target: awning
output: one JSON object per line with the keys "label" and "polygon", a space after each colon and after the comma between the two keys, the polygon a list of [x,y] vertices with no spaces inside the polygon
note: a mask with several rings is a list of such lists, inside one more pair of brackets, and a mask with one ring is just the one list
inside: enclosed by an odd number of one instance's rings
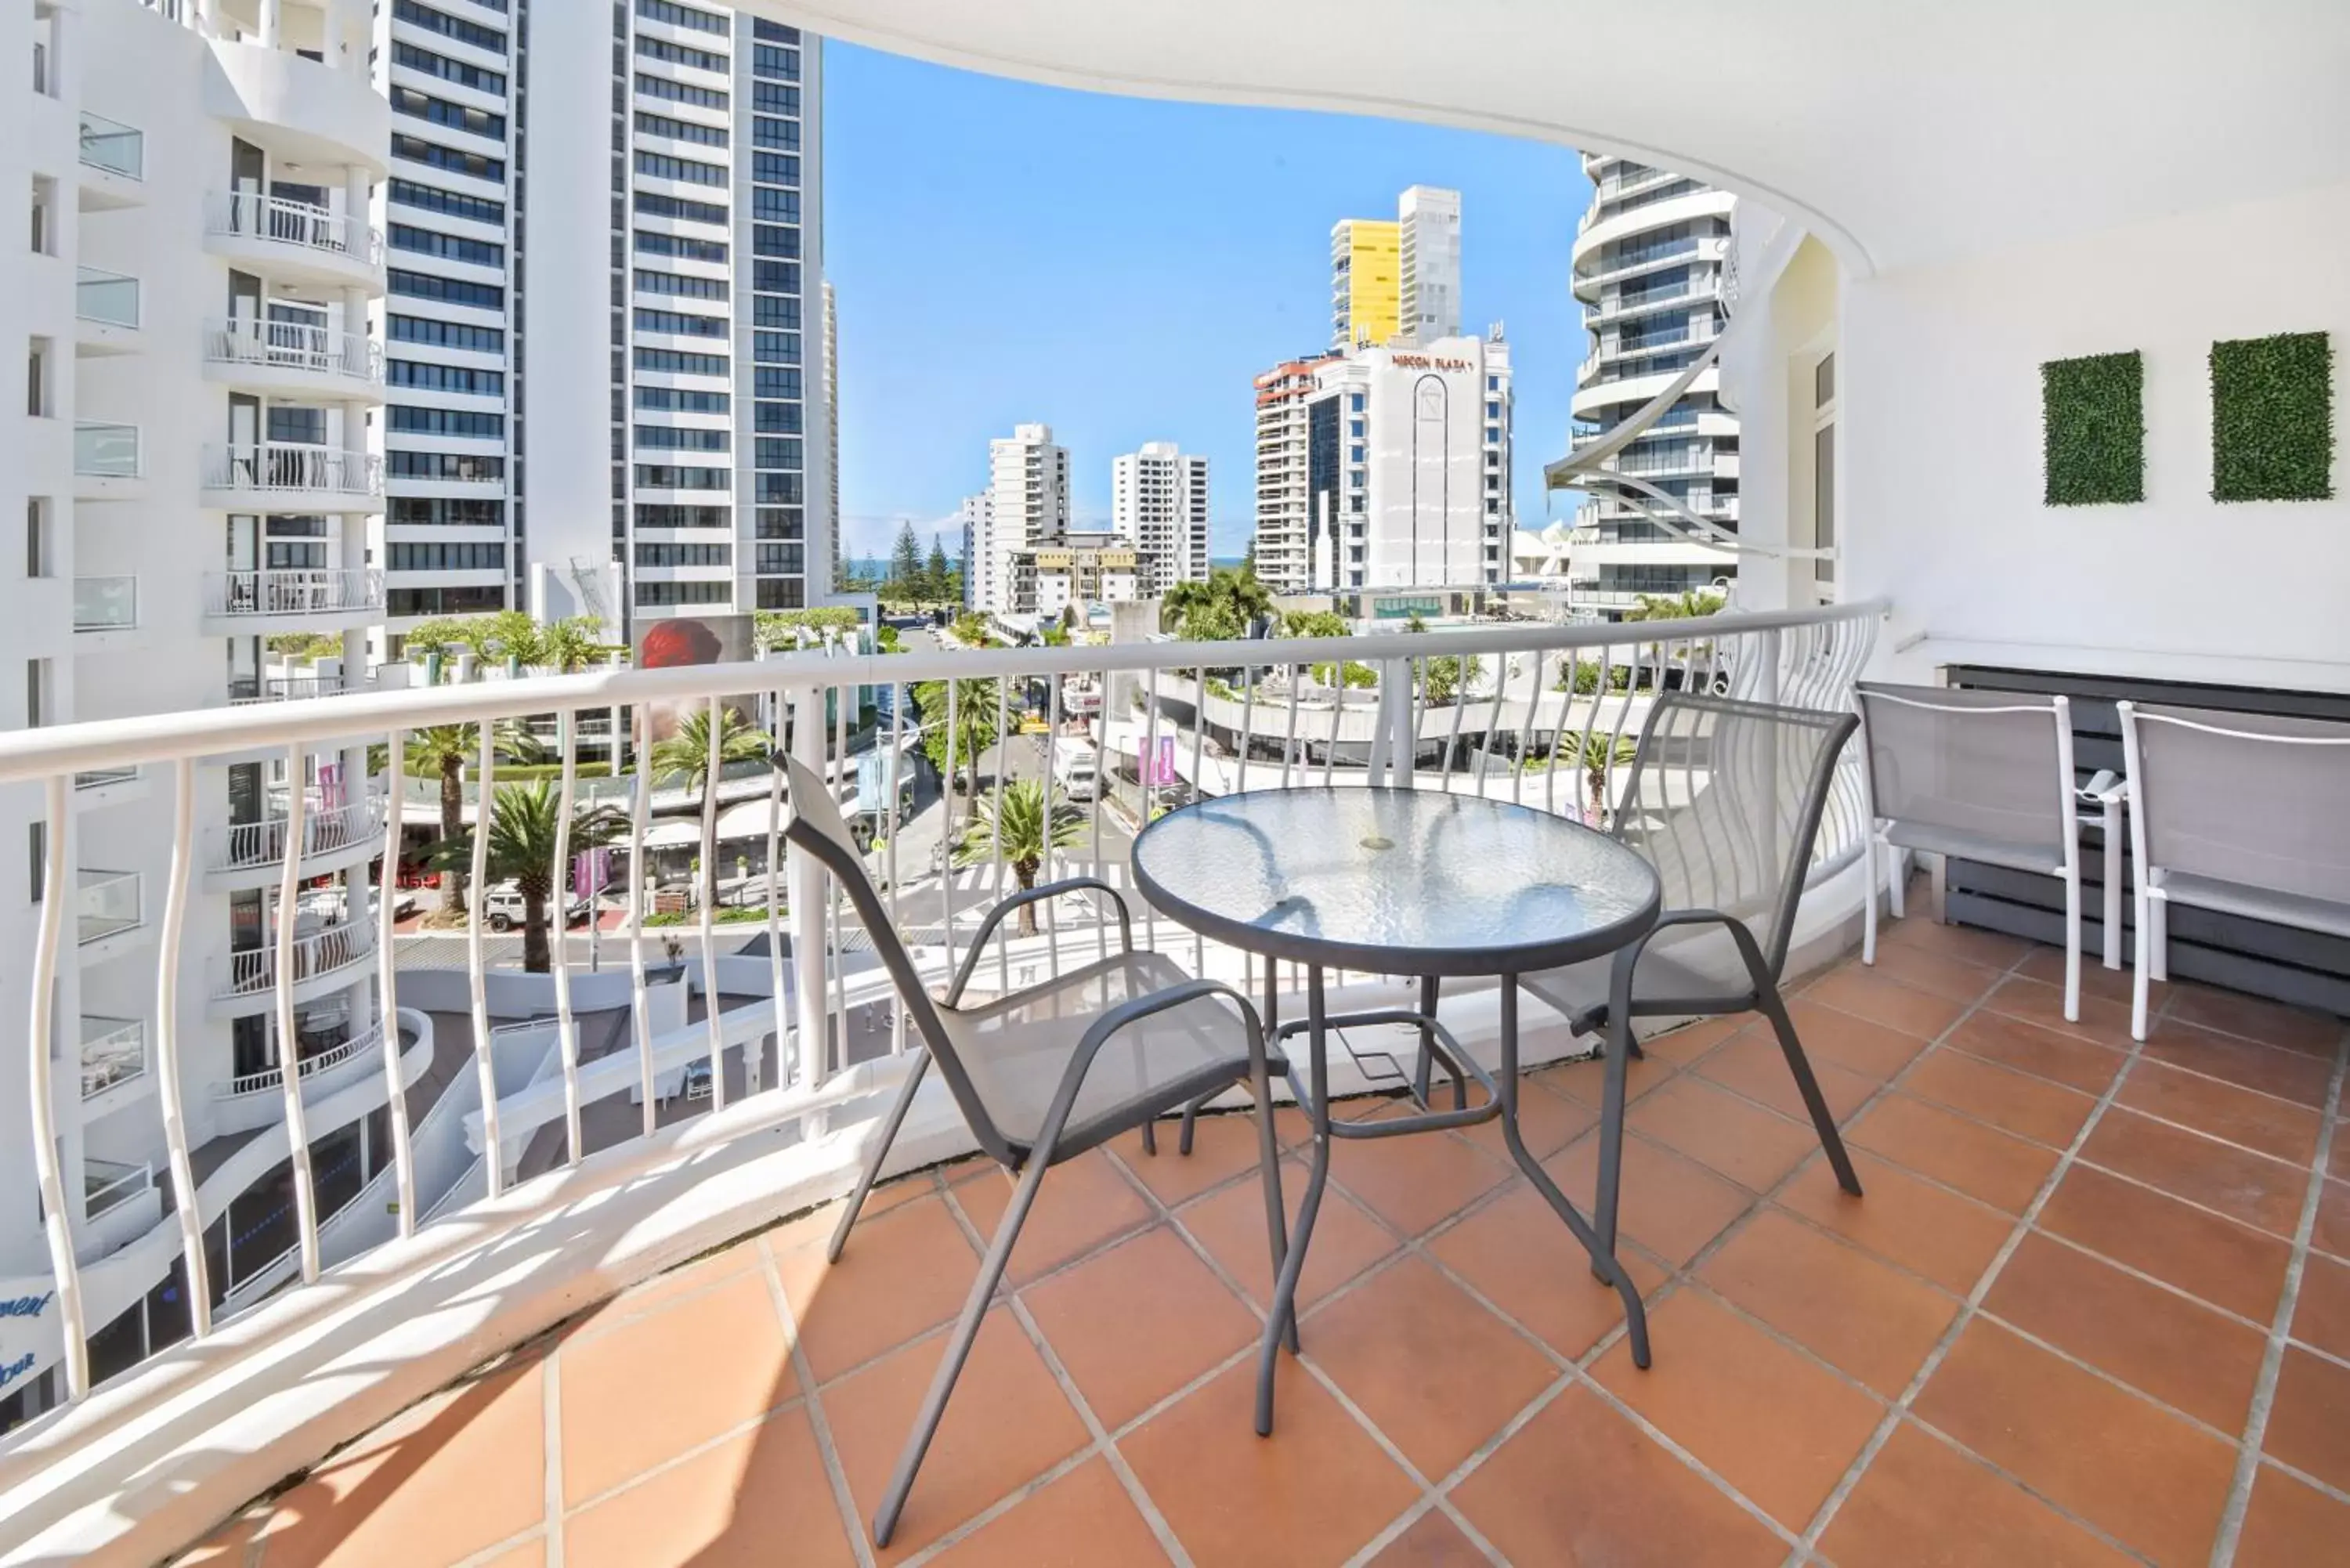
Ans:
{"label": "awning", "polygon": [[697,846],[701,840],[698,822],[671,821],[650,826],[643,842],[648,850]]}
{"label": "awning", "polygon": [[764,838],[768,835],[774,816],[774,803],[768,798],[761,797],[738,803],[724,809],[717,815],[716,831],[719,839]]}

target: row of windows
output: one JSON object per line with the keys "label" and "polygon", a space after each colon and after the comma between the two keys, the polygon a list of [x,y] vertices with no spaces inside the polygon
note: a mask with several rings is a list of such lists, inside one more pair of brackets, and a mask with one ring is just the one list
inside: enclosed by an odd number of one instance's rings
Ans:
{"label": "row of windows", "polygon": [[499,286],[450,278],[394,268],[388,271],[387,283],[389,293],[486,309],[503,309],[505,291]]}
{"label": "row of windows", "polygon": [[799,263],[764,260],[756,260],[754,264],[753,288],[762,291],[797,294],[802,293],[801,268]]}
{"label": "row of windows", "polygon": [[723,188],[728,183],[729,172],[723,166],[639,149],[635,154],[635,168],[639,174]]}
{"label": "row of windows", "polygon": [[756,111],[798,117],[802,114],[801,90],[798,87],[776,82],[755,81],[753,85],[753,107]]}
{"label": "row of windows", "polygon": [[795,27],[761,18],[754,20],[754,37],[757,41],[798,45],[801,41],[800,31]]}
{"label": "row of windows", "polygon": [[504,32],[481,26],[410,0],[395,0],[394,17],[452,39],[503,56],[507,52],[507,37]]}
{"label": "row of windows", "polygon": [[634,584],[634,602],[640,607],[660,607],[723,603],[731,601],[733,595],[732,581],[685,581],[681,582],[638,582]]}
{"label": "row of windows", "polygon": [[799,123],[795,120],[754,116],[754,146],[763,148],[778,148],[796,151],[801,145]]}
{"label": "row of windows", "polygon": [[635,231],[635,248],[640,254],[723,264],[728,259],[728,247],[725,243],[645,231]]}
{"label": "row of windows", "polygon": [[637,73],[633,81],[638,92],[650,98],[722,110],[729,108],[730,97],[726,90],[682,83],[644,73]]}
{"label": "row of windows", "polygon": [[754,334],[754,363],[770,365],[795,365],[801,363],[801,337],[795,332],[762,332]]}
{"label": "row of windows", "polygon": [[723,225],[729,222],[728,208],[723,204],[701,202],[639,191],[634,195],[635,211],[647,215]]}
{"label": "row of windows", "polygon": [[729,452],[731,445],[730,431],[721,429],[666,427],[638,424],[634,430],[638,447],[721,452]]}
{"label": "row of windows", "polygon": [[804,574],[806,547],[804,543],[754,545],[754,567],[759,574]]}
{"label": "row of windows", "polygon": [[666,333],[677,335],[725,337],[730,330],[726,318],[638,306],[633,315],[637,330]]}
{"label": "row of windows", "polygon": [[674,43],[665,39],[640,34],[635,37],[635,52],[644,57],[722,74],[731,73],[731,60],[727,55]]}
{"label": "row of windows", "polygon": [[723,506],[686,505],[672,504],[646,504],[636,508],[637,525],[641,528],[731,528],[733,524],[732,509]]}
{"label": "row of windows", "polygon": [[409,135],[395,133],[390,140],[392,155],[402,160],[494,182],[503,182],[505,172],[505,161],[476,153],[457,151]]}
{"label": "row of windows", "polygon": [[798,191],[756,186],[753,192],[754,218],[796,224],[800,220],[800,194]]}
{"label": "row of windows", "polygon": [[394,314],[387,316],[387,336],[389,339],[477,352],[502,353],[504,348],[504,335],[502,329]]}
{"label": "row of windows", "polygon": [[753,161],[753,178],[757,182],[797,185],[801,180],[800,160],[795,155],[754,151]]}
{"label": "row of windows", "polygon": [[728,19],[723,16],[676,4],[671,0],[636,0],[636,13],[639,17],[722,36],[728,32]]}
{"label": "row of windows", "polygon": [[471,482],[499,481],[504,478],[504,461],[503,456],[392,451],[386,454],[387,472],[393,478]]}
{"label": "row of windows", "polygon": [[797,506],[771,506],[755,509],[755,536],[761,540],[801,540],[805,533],[804,510]]}
{"label": "row of windows", "polygon": [[442,99],[409,87],[394,85],[388,94],[393,112],[418,118],[432,123],[501,140],[505,137],[506,122],[504,115]]}
{"label": "row of windows", "polygon": [[387,409],[388,430],[398,432],[434,434],[480,439],[503,439],[505,424],[503,414],[475,410],[393,404]]}
{"label": "row of windows", "polygon": [[681,297],[724,300],[728,297],[731,286],[726,279],[684,275],[640,268],[634,272],[634,286],[639,293]]}
{"label": "row of windows", "polygon": [[390,202],[415,207],[475,222],[503,226],[506,213],[503,202],[446,191],[395,177],[388,182],[388,199]]}
{"label": "row of windows", "polygon": [[800,74],[800,63],[797,50],[764,45],[754,45],[753,68],[754,76],[796,81]]}
{"label": "row of windows", "polygon": [[503,74],[450,58],[403,41],[395,43],[393,57],[395,64],[464,87],[504,98],[506,90],[506,79]]}
{"label": "row of windows", "polygon": [[773,224],[758,224],[754,227],[754,256],[797,260],[800,255],[800,232],[797,228]]}
{"label": "row of windows", "polygon": [[729,146],[729,133],[726,128],[683,120],[639,109],[635,113],[635,128],[641,134],[657,135],[673,140],[722,148]]}
{"label": "row of windows", "polygon": [[803,431],[803,410],[799,403],[762,401],[755,404],[755,430],[761,433],[800,434]]}
{"label": "row of windows", "polygon": [[414,525],[503,526],[504,520],[504,502],[495,499],[399,496],[389,498],[387,522],[391,524]]}
{"label": "row of windows", "polygon": [[662,387],[639,386],[635,390],[635,404],[639,409],[651,410],[701,412],[723,414],[731,410],[731,395],[725,392]]}
{"label": "row of windows", "polygon": [[639,543],[635,545],[635,565],[645,567],[679,566],[730,566],[733,559],[731,545],[719,543]]}
{"label": "row of windows", "polygon": [[761,503],[801,504],[805,502],[804,474],[795,472],[759,472],[754,475],[754,501]]}
{"label": "row of windows", "polygon": [[802,388],[802,372],[796,368],[761,367],[754,371],[754,392],[757,397],[799,400],[805,396]]}
{"label": "row of windows", "polygon": [[506,565],[506,547],[503,542],[468,542],[393,541],[387,544],[387,566],[390,571],[502,570]]}
{"label": "row of windows", "polygon": [[504,588],[497,586],[451,587],[391,588],[387,590],[387,615],[394,618],[494,612],[504,608]]}
{"label": "row of windows", "polygon": [[[754,325],[757,327],[783,328],[795,330],[801,327],[801,302],[797,297],[772,296],[755,296],[754,301]],[[797,362],[795,354],[792,362]]]}
{"label": "row of windows", "polygon": [[502,268],[504,262],[504,247],[499,244],[452,235],[395,223],[388,226],[389,247],[487,267]]}
{"label": "row of windows", "polygon": [[798,437],[763,437],[755,441],[755,466],[761,469],[798,470],[804,467],[804,441]]}
{"label": "row of windows", "polygon": [[660,373],[724,377],[730,373],[728,356],[691,353],[678,350],[637,347],[634,351],[635,364],[638,370]]}
{"label": "row of windows", "polygon": [[732,488],[732,471],[724,468],[638,464],[634,467],[634,481],[637,487],[648,489],[679,489],[724,491]]}

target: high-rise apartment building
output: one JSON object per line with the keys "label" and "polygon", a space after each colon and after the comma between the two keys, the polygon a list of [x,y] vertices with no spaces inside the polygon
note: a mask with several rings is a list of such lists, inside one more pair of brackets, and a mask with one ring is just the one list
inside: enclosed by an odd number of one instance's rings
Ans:
{"label": "high-rise apartment building", "polygon": [[1205,455],[1182,453],[1173,442],[1146,442],[1138,452],[1113,458],[1112,526],[1139,554],[1143,595],[1161,596],[1177,582],[1204,580],[1209,575],[1209,464]]}
{"label": "high-rise apartment building", "polygon": [[1331,233],[1332,299],[1332,346],[1339,350],[1388,340],[1399,329],[1399,225],[1392,220],[1345,218],[1334,224]]}
{"label": "high-rise apartment building", "polygon": [[1361,349],[1315,367],[1313,390],[1303,398],[1307,432],[1307,579],[1314,590],[1470,588],[1503,581],[1512,525],[1513,389],[1508,347],[1497,331],[1489,337],[1448,337],[1422,344]]}
{"label": "high-rise apartment building", "polygon": [[1414,184],[1399,198],[1398,273],[1399,332],[1422,344],[1461,335],[1461,199],[1459,191]]}
{"label": "high-rise apartment building", "polygon": [[1314,391],[1315,369],[1336,357],[1328,353],[1284,362],[1255,377],[1255,469],[1254,563],[1257,576],[1276,593],[1305,593],[1312,587],[1313,516],[1309,504],[1308,402]]}
{"label": "high-rise apartment building", "polygon": [[963,498],[959,508],[962,572],[962,600],[966,610],[981,607],[980,584],[983,572],[983,564],[991,549],[993,491],[983,491]]}
{"label": "high-rise apartment building", "polygon": [[1035,608],[1034,551],[1066,540],[1070,522],[1070,478],[1067,449],[1055,443],[1050,425],[1018,424],[1013,436],[991,441],[989,496],[983,539],[976,542],[979,581],[972,601],[977,608],[993,613],[1032,613]]}
{"label": "high-rise apartment building", "polygon": [[841,560],[843,529],[839,504],[840,498],[837,302],[833,284],[827,279],[820,282],[821,349],[827,452],[824,471],[827,478],[826,517],[829,519],[829,576],[824,586],[827,592],[838,591],[842,583]]}
{"label": "high-rise apartment building", "polygon": [[[1665,170],[1609,155],[1587,155],[1583,161],[1595,191],[1572,251],[1573,286],[1593,339],[1592,352],[1582,365],[1572,406],[1578,441],[1595,441],[1667,388],[1719,334],[1726,319],[1722,279],[1730,244],[1731,195]],[[1736,575],[1732,553],[1678,538],[1621,499],[1596,492],[1579,510],[1569,550],[1571,602],[1611,616],[1636,606],[1642,594],[1676,594]],[[1718,370],[1708,367],[1674,408],[1606,466],[1660,490],[1713,524],[1734,531],[1738,515],[1738,422],[1718,401]]]}

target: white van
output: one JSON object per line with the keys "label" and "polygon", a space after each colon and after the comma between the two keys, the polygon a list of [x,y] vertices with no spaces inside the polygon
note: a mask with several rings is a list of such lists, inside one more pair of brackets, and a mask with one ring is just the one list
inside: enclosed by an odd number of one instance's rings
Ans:
{"label": "white van", "polygon": [[1053,776],[1062,794],[1072,802],[1089,803],[1095,798],[1097,776],[1095,756],[1092,748],[1080,742],[1064,740],[1055,745]]}

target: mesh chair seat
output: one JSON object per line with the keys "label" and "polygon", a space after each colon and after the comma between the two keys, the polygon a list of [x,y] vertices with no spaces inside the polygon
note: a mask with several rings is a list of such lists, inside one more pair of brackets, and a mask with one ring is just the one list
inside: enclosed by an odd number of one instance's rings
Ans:
{"label": "mesh chair seat", "polygon": [[[1717,999],[1741,994],[1753,988],[1730,939],[1717,930],[1707,942],[1691,941],[1667,948],[1653,945],[1642,953],[1634,971],[1632,1000],[1637,1012],[1663,1001]],[[1521,976],[1521,987],[1572,1021],[1607,1004],[1612,961],[1611,956]],[[1720,964],[1701,964],[1699,949],[1711,948]]]}
{"label": "mesh chair seat", "polygon": [[[1112,956],[996,1001],[941,1011],[941,1021],[989,1115],[1006,1137],[1026,1145],[1034,1140],[1087,1028],[1110,1009],[1190,979],[1169,957],[1147,950]],[[1221,1066],[1231,1076],[1245,1075],[1249,1057],[1241,1024],[1228,1002],[1203,997],[1149,1016],[1114,1034],[1092,1061],[1068,1119],[1063,1143],[1082,1145],[1087,1126],[1139,1100],[1163,1098],[1167,1086]]]}
{"label": "mesh chair seat", "polygon": [[2160,890],[2166,901],[2350,939],[2350,904],[2282,892],[2209,877],[2157,868],[2151,874],[2152,885]]}
{"label": "mesh chair seat", "polygon": [[1884,841],[1898,846],[2025,871],[2061,876],[2065,871],[2065,857],[2061,843],[2022,843],[1958,827],[1918,822],[1895,820],[1883,831]]}

